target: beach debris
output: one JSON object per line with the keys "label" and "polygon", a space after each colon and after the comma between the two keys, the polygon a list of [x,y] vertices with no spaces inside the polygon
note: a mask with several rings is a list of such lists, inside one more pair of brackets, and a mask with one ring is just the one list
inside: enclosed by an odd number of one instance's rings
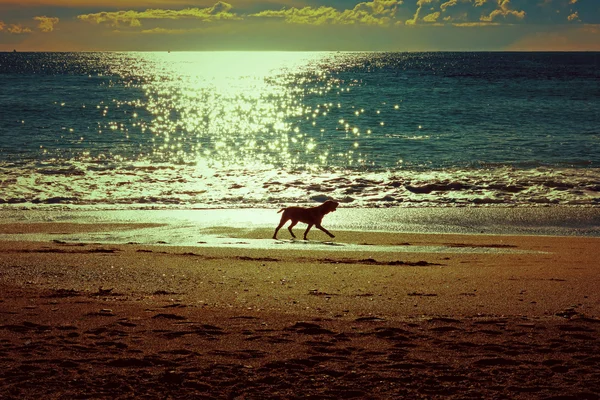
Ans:
{"label": "beach debris", "polygon": [[57,298],[72,297],[81,296],[80,292],[73,289],[64,289],[61,288],[57,289],[53,289],[53,293],[50,294],[45,297],[52,298]]}
{"label": "beach debris", "polygon": [[183,320],[187,319],[186,317],[174,314],[168,313],[159,313],[152,317],[154,319],[160,319],[158,318],[177,320]]}
{"label": "beach debris", "polygon": [[355,319],[355,322],[385,322],[386,320],[385,318],[376,316],[368,316],[364,317],[360,317]]}
{"label": "beach debris", "polygon": [[94,249],[90,249],[86,251],[89,253],[113,253],[121,251],[119,249],[111,248],[96,248]]}
{"label": "beach debris", "polygon": [[279,259],[268,257],[258,257],[242,256],[238,256],[237,259],[243,261],[251,261],[270,262],[275,262],[280,261]]}
{"label": "beach debris", "polygon": [[101,286],[98,288],[98,292],[94,293],[97,295],[106,295],[110,294],[113,290],[113,288],[107,289],[103,289]]}
{"label": "beach debris", "polygon": [[89,293],[88,297],[94,297],[111,296],[115,297],[116,296],[124,296],[124,294],[115,292],[113,292],[114,288],[104,289],[101,287],[99,287],[97,292]]}
{"label": "beach debris", "polygon": [[337,296],[339,294],[330,294],[326,292],[322,292],[317,289],[311,289],[309,292],[310,295],[321,296],[329,297],[333,296]]}
{"label": "beach debris", "polygon": [[435,293],[428,293],[416,292],[412,292],[407,294],[409,296],[413,296],[428,297],[432,297],[439,296]]}
{"label": "beach debris", "polygon": [[372,258],[362,259],[354,260],[356,259],[339,258],[341,259],[331,259],[328,258],[317,260],[322,263],[341,264],[361,264],[376,265],[399,266],[442,266],[445,264],[432,263],[422,260],[414,262],[397,260],[391,261],[378,261]]}

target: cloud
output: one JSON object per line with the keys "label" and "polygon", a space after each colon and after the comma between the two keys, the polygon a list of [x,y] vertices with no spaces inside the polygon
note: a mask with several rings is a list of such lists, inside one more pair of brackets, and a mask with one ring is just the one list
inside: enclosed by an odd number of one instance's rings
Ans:
{"label": "cloud", "polygon": [[39,21],[39,23],[38,28],[43,32],[52,32],[54,29],[54,25],[55,25],[59,22],[59,18],[53,17],[41,16],[37,16],[33,19]]}
{"label": "cloud", "polygon": [[446,2],[441,4],[440,7],[440,8],[442,12],[446,12],[446,11],[449,7],[453,7],[457,5],[457,1],[459,0],[450,0]]}
{"label": "cloud", "polygon": [[452,25],[456,27],[463,27],[468,28],[477,27],[498,26],[502,24],[495,22],[463,22],[461,23],[453,23]]}
{"label": "cloud", "polygon": [[300,9],[293,7],[289,9],[275,10],[266,10],[250,15],[250,17],[279,18],[283,18],[287,23],[314,25],[320,25],[330,23],[335,23],[340,20],[341,13],[332,7],[321,6],[317,8],[305,7]]}
{"label": "cloud", "polygon": [[332,7],[322,6],[317,8],[311,7],[295,8],[276,10],[265,10],[248,16],[252,17],[275,18],[282,18],[288,23],[314,25],[336,24],[343,25],[357,24],[372,25],[389,25],[391,20],[395,18],[397,7],[403,3],[402,1],[390,0],[374,0],[370,2],[363,2],[358,4],[352,9],[340,11]]}
{"label": "cloud", "polygon": [[441,12],[435,12],[423,17],[423,21],[426,22],[436,22],[439,18],[441,14]]}
{"label": "cloud", "polygon": [[[307,6],[293,6],[276,9],[272,8],[275,1],[281,4],[305,3],[309,0],[263,0],[243,12],[233,8],[231,4],[221,1],[210,7],[203,8],[169,9],[154,8],[141,11],[135,9],[100,12],[78,16],[79,20],[97,24],[109,25],[116,28],[125,27],[139,28],[148,20],[155,20],[154,26],[145,27],[144,31],[158,33],[160,28],[166,31],[182,29],[182,26],[165,26],[165,20],[199,20],[203,22],[226,21],[245,21],[261,19],[279,20],[289,24],[304,25],[363,25],[387,27],[392,26],[423,24],[435,24],[473,26],[500,24],[525,23],[553,24],[568,23],[598,23],[597,7],[585,2],[590,0],[374,0],[364,1],[346,8],[327,5],[315,5],[316,0],[309,1],[314,5]],[[237,4],[249,5],[252,0],[238,0]],[[127,0],[126,5],[135,0]],[[340,0],[335,4],[344,4]]]}
{"label": "cloud", "polygon": [[154,28],[152,29],[142,30],[141,33],[144,34],[184,34],[192,32],[192,30],[186,29],[172,29],[158,28]]}
{"label": "cloud", "polygon": [[84,21],[97,24],[107,23],[116,27],[125,24],[131,27],[137,27],[141,26],[140,20],[147,19],[157,20],[164,19],[174,20],[181,19],[197,19],[203,22],[210,22],[222,20],[235,20],[241,18],[234,13],[231,13],[232,5],[220,1],[211,7],[203,8],[189,8],[180,10],[158,9],[148,9],[144,11],[134,11],[134,10],[110,12],[104,12],[80,15],[77,18]]}
{"label": "cloud", "polygon": [[0,21],[0,32],[4,32],[5,31],[9,33],[19,35],[19,34],[23,34],[32,33],[32,30],[29,28],[20,24],[7,24],[3,21]]}
{"label": "cloud", "polygon": [[[486,23],[515,24],[539,24],[543,25],[567,23],[567,18],[571,16],[570,22],[576,23],[600,23],[600,16],[597,5],[592,5],[590,0],[412,0],[406,1],[400,10],[409,11],[410,15],[406,21],[405,25],[413,25],[421,23],[443,23],[447,25],[453,25],[457,23],[466,24],[478,22]],[[577,13],[577,19],[573,14]]]}
{"label": "cloud", "polygon": [[8,26],[7,31],[12,34],[21,34],[32,33],[31,29],[20,24],[12,24]]}
{"label": "cloud", "polygon": [[493,21],[499,17],[503,17],[505,18],[509,16],[513,16],[519,19],[523,19],[526,15],[525,11],[521,11],[513,10],[510,8],[510,0],[497,0],[498,8],[492,11],[489,15],[485,16],[485,15],[481,16],[480,20],[485,22],[489,22]]}
{"label": "cloud", "polygon": [[405,23],[408,25],[414,25],[418,22],[419,15],[422,9],[423,5],[432,3],[434,1],[438,1],[436,0],[418,0],[417,3],[417,9],[412,19],[408,19]]}
{"label": "cloud", "polygon": [[568,21],[580,21],[578,12],[574,12],[567,17]]}
{"label": "cloud", "polygon": [[421,22],[439,24],[440,19],[447,25],[454,25],[459,22],[463,26],[475,26],[488,25],[501,16],[513,16],[520,19],[526,15],[524,11],[513,10],[510,6],[510,0],[416,0],[416,9],[412,17],[406,20],[405,25],[415,25]]}

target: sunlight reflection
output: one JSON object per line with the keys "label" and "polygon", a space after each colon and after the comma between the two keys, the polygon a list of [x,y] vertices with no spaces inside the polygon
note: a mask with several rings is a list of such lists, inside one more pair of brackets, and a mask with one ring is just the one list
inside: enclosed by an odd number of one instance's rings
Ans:
{"label": "sunlight reflection", "polygon": [[[201,163],[204,159],[222,165],[240,165],[250,161],[264,164],[295,165],[301,162],[298,153],[317,149],[316,139],[304,134],[290,122],[307,114],[315,120],[320,110],[305,109],[301,101],[305,89],[296,81],[301,80],[326,79],[326,73],[316,67],[322,56],[317,53],[284,53],[227,52],[214,54],[200,53],[141,53],[139,63],[144,69],[145,81],[142,86],[146,99],[145,107],[151,116],[150,130],[158,140],[152,150],[152,157],[157,160]],[[327,155],[321,154],[318,160],[325,161]],[[140,118],[136,111],[135,118]]]}
{"label": "sunlight reflection", "polygon": [[[362,79],[347,79],[344,71],[365,57],[358,53],[247,52],[222,52],[176,53],[114,53],[114,70],[125,87],[135,89],[128,100],[113,100],[113,104],[95,104],[106,121],[98,126],[98,134],[108,130],[124,134],[132,145],[128,148],[131,160],[177,164],[217,165],[249,171],[248,164],[266,169],[274,167],[291,171],[300,169],[317,170],[375,165],[374,158],[381,159],[377,139],[398,129],[398,117],[390,116],[388,109],[399,109],[384,102],[372,103],[362,95],[372,90]],[[117,157],[127,147],[126,141],[121,147],[107,156]],[[124,110],[128,120],[116,118],[116,109]]]}

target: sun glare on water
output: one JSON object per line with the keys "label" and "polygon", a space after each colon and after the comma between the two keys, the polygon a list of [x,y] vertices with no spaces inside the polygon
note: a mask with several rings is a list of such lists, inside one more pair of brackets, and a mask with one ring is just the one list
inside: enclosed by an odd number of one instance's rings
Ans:
{"label": "sun glare on water", "polygon": [[311,135],[294,125],[294,121],[302,121],[306,118],[316,118],[320,110],[307,110],[302,100],[308,90],[304,81],[311,80],[320,91],[332,89],[318,65],[323,56],[317,53],[241,52],[217,52],[213,53],[137,53],[138,72],[143,74],[144,107],[147,114],[149,131],[153,134],[152,158],[172,162],[210,164],[220,167],[255,166],[293,166],[304,162],[303,157],[308,153],[315,153],[314,160],[326,161],[327,155]]}

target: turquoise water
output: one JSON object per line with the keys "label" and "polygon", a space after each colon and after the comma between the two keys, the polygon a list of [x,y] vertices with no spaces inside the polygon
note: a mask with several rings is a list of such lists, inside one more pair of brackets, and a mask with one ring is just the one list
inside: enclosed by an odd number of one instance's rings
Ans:
{"label": "turquoise water", "polygon": [[0,180],[2,187],[0,202],[6,207],[71,206],[125,208],[267,207],[335,198],[350,207],[510,205],[522,206],[558,204],[595,207],[600,201],[600,53],[334,53],[220,52],[206,53],[0,53]]}

